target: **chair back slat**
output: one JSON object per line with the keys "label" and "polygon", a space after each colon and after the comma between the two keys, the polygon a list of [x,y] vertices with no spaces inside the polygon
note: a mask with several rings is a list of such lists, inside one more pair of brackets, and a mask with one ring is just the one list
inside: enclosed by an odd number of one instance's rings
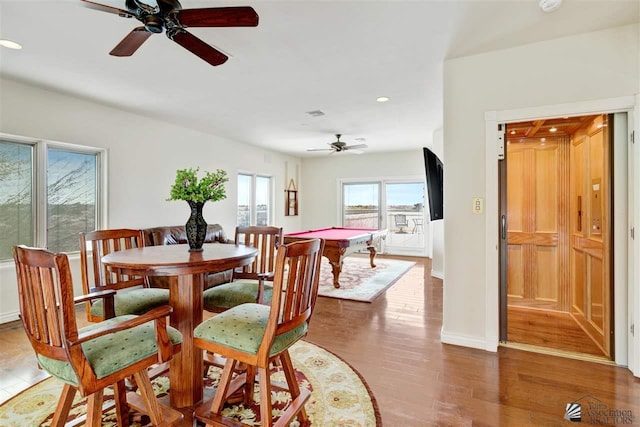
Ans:
{"label": "chair back slat", "polygon": [[277,248],[282,240],[283,231],[281,227],[269,226],[248,226],[244,227],[236,227],[234,243],[254,247],[258,250],[258,254],[252,263],[234,270],[234,279],[244,278],[245,279],[258,279],[259,275],[275,271],[276,254]]}
{"label": "chair back slat", "polygon": [[23,245],[14,247],[13,251],[18,283],[20,314],[23,325],[29,339],[36,352],[45,356],[61,360],[68,360],[68,355],[65,348],[67,339],[76,339],[77,331],[73,298],[72,281],[68,259],[65,254],[55,254],[43,249],[29,248]]}
{"label": "chair back slat", "polygon": [[40,281],[45,284],[42,288],[44,295],[39,296],[36,300],[36,304],[42,302],[43,304],[37,311],[45,314],[46,318],[42,323],[42,330],[48,342],[55,346],[62,346],[63,339],[58,335],[57,327],[59,323],[58,316],[58,310],[48,308],[58,307],[58,299],[56,295],[56,284],[51,269],[44,270],[40,269],[38,273],[41,276]]}
{"label": "chair back slat", "polygon": [[273,338],[277,335],[296,328],[304,323],[309,321],[316,302],[318,291],[321,260],[325,242],[321,239],[313,239],[282,245],[278,248],[271,306],[271,312],[261,350],[265,346],[264,352],[270,347]]}

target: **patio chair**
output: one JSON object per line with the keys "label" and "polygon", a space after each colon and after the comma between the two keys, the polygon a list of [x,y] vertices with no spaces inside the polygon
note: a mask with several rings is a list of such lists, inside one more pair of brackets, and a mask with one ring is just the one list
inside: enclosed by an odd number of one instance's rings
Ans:
{"label": "patio chair", "polygon": [[407,227],[410,225],[409,224],[407,220],[407,216],[404,214],[395,214],[394,217],[395,226],[399,229],[398,233],[406,233],[406,232],[403,227]]}

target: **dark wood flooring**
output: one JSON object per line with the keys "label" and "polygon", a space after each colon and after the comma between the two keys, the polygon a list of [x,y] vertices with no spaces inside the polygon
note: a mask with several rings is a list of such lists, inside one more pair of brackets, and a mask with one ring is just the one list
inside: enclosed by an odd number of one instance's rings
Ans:
{"label": "dark wood flooring", "polygon": [[[365,378],[377,400],[385,427],[433,426],[526,426],[599,425],[586,412],[596,403],[611,410],[630,411],[635,425],[640,425],[640,382],[626,368],[502,347],[496,353],[442,344],[440,338],[442,319],[442,281],[430,277],[430,260],[423,258],[404,258],[416,261],[416,265],[382,296],[371,304],[319,297],[307,340],[325,347],[350,363]],[[18,322],[0,325],[0,402],[43,378],[43,374],[37,369],[33,353]],[[583,405],[582,423],[576,424],[563,419],[566,405],[577,400]],[[190,420],[186,419],[183,425],[191,425]]]}

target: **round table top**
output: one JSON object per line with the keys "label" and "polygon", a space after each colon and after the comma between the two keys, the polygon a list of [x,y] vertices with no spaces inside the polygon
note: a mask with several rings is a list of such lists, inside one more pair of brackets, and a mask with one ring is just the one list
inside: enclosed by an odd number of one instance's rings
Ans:
{"label": "round table top", "polygon": [[222,271],[244,265],[249,264],[258,253],[257,249],[249,246],[229,244],[213,243],[203,245],[203,250],[198,252],[189,252],[189,245],[185,244],[150,246],[113,252],[103,257],[101,262],[106,266],[128,271],[144,271],[146,275],[168,275],[191,274]]}

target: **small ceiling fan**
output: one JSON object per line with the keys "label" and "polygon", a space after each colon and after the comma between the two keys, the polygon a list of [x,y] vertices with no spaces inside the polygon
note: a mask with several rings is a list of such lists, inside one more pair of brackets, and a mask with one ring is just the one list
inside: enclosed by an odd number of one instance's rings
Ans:
{"label": "small ceiling fan", "polygon": [[91,0],[82,0],[86,6],[98,10],[113,13],[126,18],[135,18],[144,24],[135,28],[109,53],[114,56],[131,56],[151,35],[160,33],[164,30],[168,38],[185,48],[213,66],[222,65],[229,57],[188,32],[185,28],[192,27],[257,27],[259,17],[252,7],[224,7],[183,9],[178,0],[145,0],[156,5],[144,3],[140,0],[124,0],[126,10],[115,6],[98,3]]}
{"label": "small ceiling fan", "polygon": [[327,148],[308,148],[307,151],[330,151],[330,154],[337,152],[349,151],[355,154],[359,154],[363,153],[362,149],[369,147],[365,144],[348,145],[344,142],[340,141],[341,134],[336,134],[336,141],[328,144],[331,147]]}

